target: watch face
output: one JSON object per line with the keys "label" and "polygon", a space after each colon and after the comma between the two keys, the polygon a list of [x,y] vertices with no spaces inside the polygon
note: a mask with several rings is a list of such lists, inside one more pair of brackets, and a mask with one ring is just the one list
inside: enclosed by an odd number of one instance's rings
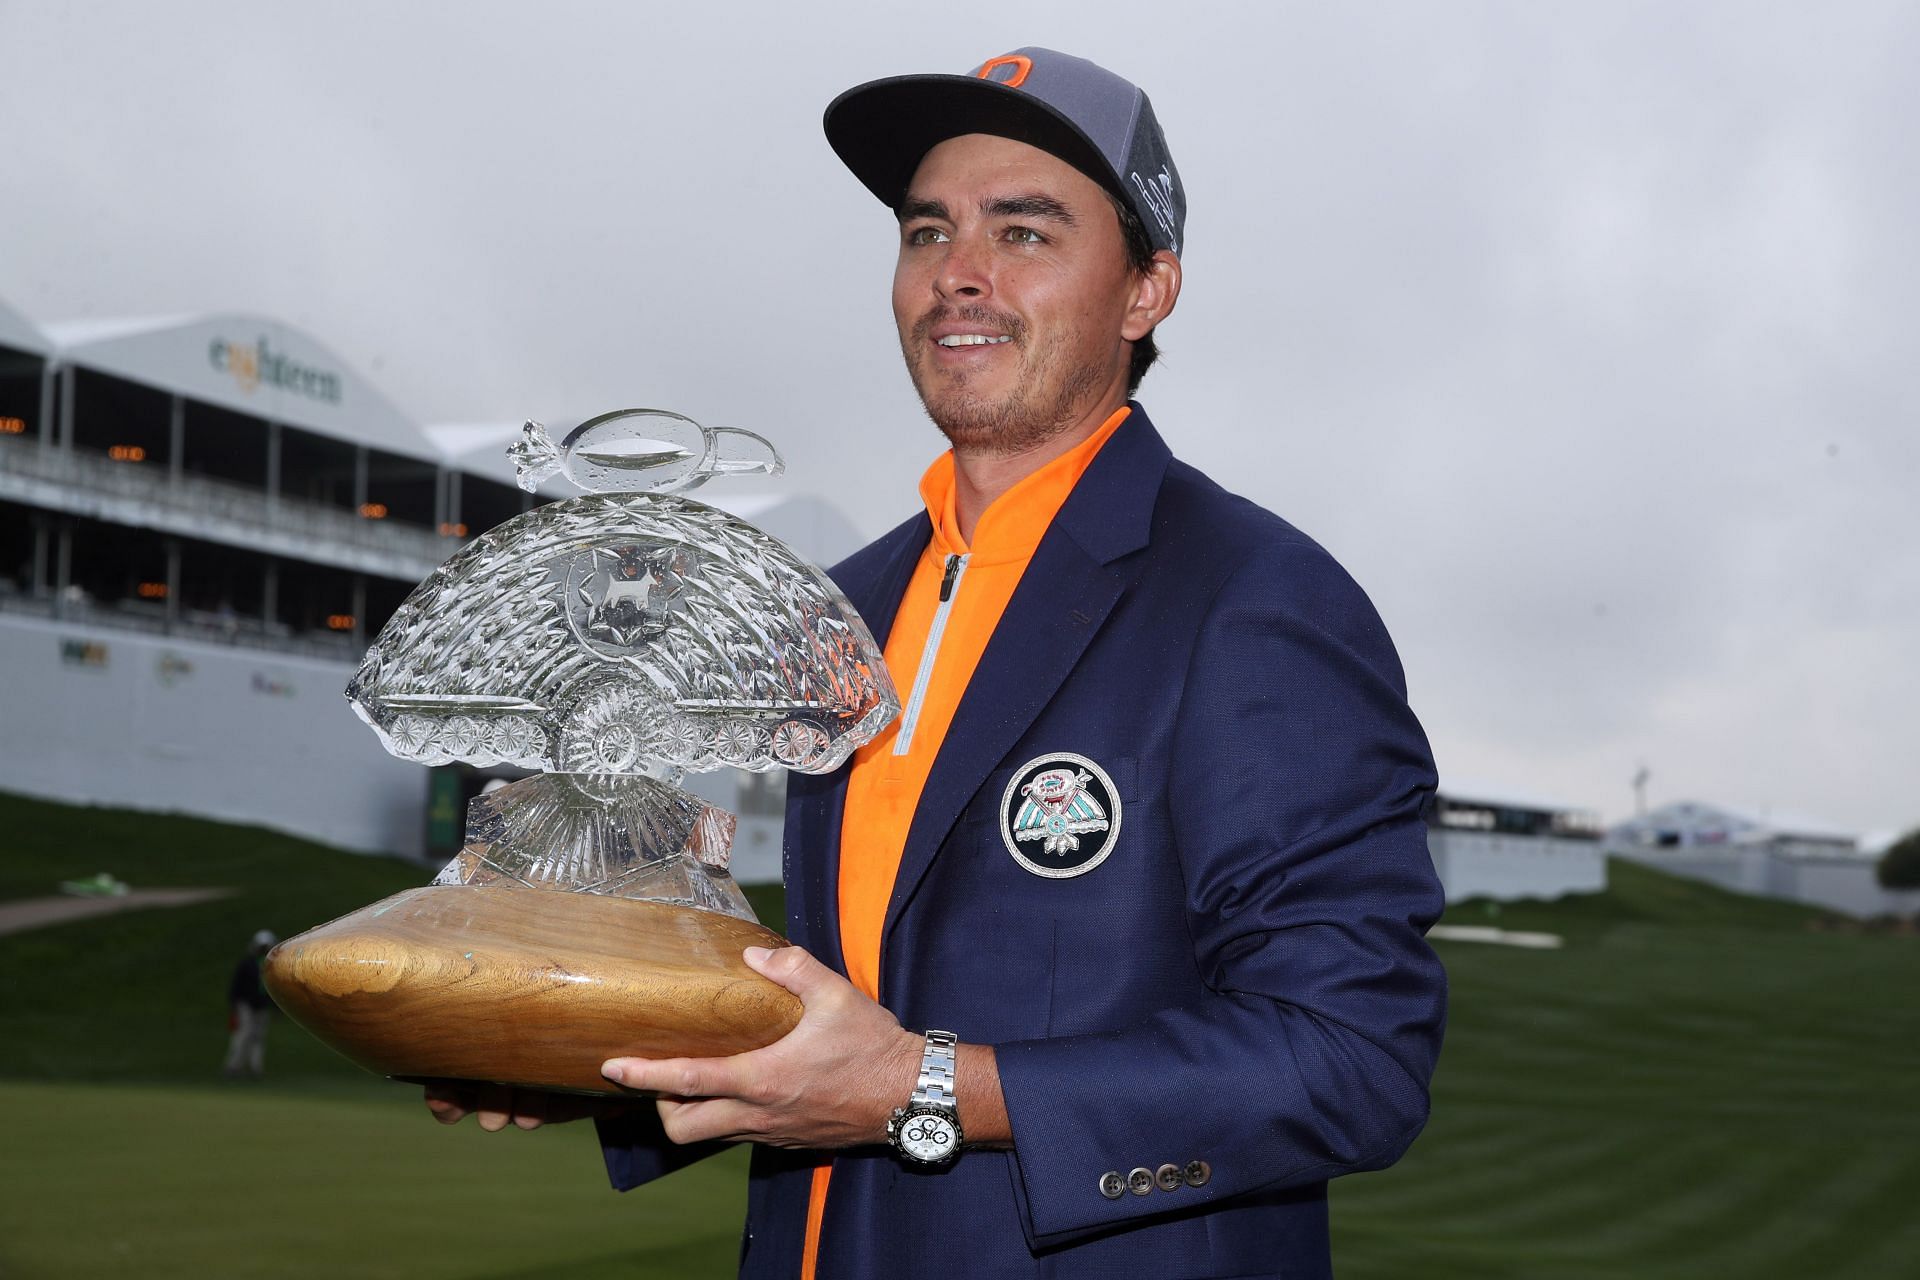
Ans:
{"label": "watch face", "polygon": [[900,1149],[911,1158],[928,1163],[939,1163],[949,1158],[959,1147],[959,1133],[953,1122],[942,1114],[930,1111],[910,1111],[900,1122],[898,1132]]}

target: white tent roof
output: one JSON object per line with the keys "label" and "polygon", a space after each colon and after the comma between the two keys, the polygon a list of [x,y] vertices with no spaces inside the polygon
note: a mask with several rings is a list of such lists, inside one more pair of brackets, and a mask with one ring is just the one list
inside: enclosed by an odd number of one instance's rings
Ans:
{"label": "white tent roof", "polygon": [[18,350],[46,356],[52,349],[52,341],[25,317],[0,302],[0,345]]}
{"label": "white tent roof", "polygon": [[1857,841],[1858,834],[1826,819],[1799,811],[1769,808],[1761,811],[1755,820],[1781,836],[1820,840],[1845,841]]}
{"label": "white tent roof", "polygon": [[1628,838],[1670,832],[1728,843],[1763,843],[1779,838],[1834,842],[1853,842],[1856,835],[1824,820],[1782,810],[1770,810],[1760,815],[1734,808],[1691,801],[1680,801],[1661,806],[1642,816],[1626,820],[1612,829],[1611,835]]}
{"label": "white tent roof", "polygon": [[441,461],[443,454],[416,424],[320,341],[277,320],[244,314],[209,314],[68,322],[47,326],[59,360],[347,442],[422,460]]}

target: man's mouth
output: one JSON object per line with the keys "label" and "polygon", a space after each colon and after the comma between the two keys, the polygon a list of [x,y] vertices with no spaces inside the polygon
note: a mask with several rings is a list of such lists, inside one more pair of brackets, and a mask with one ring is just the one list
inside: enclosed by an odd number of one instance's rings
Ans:
{"label": "man's mouth", "polygon": [[996,345],[1012,341],[1012,335],[962,334],[955,334],[940,337],[935,340],[938,345],[949,348],[982,345]]}

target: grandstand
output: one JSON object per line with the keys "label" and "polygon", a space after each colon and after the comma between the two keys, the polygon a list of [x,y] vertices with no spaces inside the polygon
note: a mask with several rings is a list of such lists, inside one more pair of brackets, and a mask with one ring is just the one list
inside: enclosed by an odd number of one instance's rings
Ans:
{"label": "grandstand", "polygon": [[1552,798],[1527,795],[1514,787],[1443,777],[1428,822],[1428,847],[1450,902],[1474,897],[1506,902],[1529,898],[1550,900],[1569,894],[1602,892],[1608,885],[1601,819],[1593,810]]}
{"label": "grandstand", "polygon": [[[368,642],[416,584],[464,543],[535,502],[515,485],[502,451],[518,422],[438,431],[414,422],[317,339],[274,319],[228,314],[39,326],[0,304],[0,665],[0,788],[67,800],[189,812],[280,827],[351,849],[443,853],[477,779],[451,773],[430,785],[424,769],[389,759],[339,696]],[[817,560],[836,558],[858,543],[846,521],[820,501],[713,494]]]}

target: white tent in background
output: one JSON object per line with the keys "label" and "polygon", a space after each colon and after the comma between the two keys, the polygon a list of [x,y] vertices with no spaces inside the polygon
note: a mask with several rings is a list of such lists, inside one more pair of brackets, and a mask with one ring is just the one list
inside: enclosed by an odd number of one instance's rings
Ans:
{"label": "white tent in background", "polygon": [[1699,848],[1722,847],[1766,848],[1781,853],[1826,856],[1859,855],[1858,837],[1818,818],[1778,810],[1759,815],[1739,809],[1693,801],[1680,801],[1661,806],[1646,814],[1619,823],[1607,833],[1613,844],[1657,848]]}
{"label": "white tent in background", "polygon": [[22,315],[0,301],[0,346],[44,357],[52,352],[53,346],[52,339]]}

